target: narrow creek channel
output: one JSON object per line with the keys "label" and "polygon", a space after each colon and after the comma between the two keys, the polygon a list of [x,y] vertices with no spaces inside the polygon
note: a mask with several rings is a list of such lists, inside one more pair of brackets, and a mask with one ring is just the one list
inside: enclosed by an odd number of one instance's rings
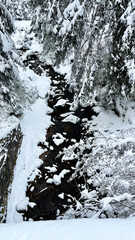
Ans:
{"label": "narrow creek channel", "polygon": [[[46,71],[47,75],[51,78],[51,92],[48,98],[48,105],[52,110],[50,114],[52,123],[53,123],[47,130],[46,142],[39,142],[38,146],[43,149],[44,149],[44,153],[40,155],[40,159],[44,162],[39,169],[40,171],[40,176],[37,176],[34,182],[29,182],[26,195],[29,197],[29,201],[36,203],[32,209],[29,205],[27,211],[20,211],[23,215],[24,220],[34,219],[34,221],[39,220],[44,220],[55,219],[65,213],[69,209],[70,205],[74,205],[74,196],[78,199],[80,198],[80,192],[78,188],[77,183],[75,180],[69,180],[73,173],[78,159],[69,160],[63,161],[62,158],[64,149],[65,149],[72,145],[76,142],[79,142],[83,134],[82,119],[91,119],[91,117],[94,113],[90,107],[83,108],[79,107],[74,111],[70,108],[73,101],[74,95],[69,89],[64,76],[56,72],[51,65],[46,65],[39,60],[38,56],[36,53],[26,57],[28,58],[24,62],[25,65],[28,66],[39,75],[42,75],[42,70]],[[71,120],[63,121],[66,117],[73,116],[73,121]],[[77,181],[82,181],[82,179]]]}

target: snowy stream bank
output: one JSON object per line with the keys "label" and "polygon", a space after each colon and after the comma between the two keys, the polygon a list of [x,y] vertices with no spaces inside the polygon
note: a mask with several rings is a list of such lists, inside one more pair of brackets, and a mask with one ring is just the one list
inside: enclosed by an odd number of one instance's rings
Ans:
{"label": "snowy stream bank", "polygon": [[[20,79],[27,81],[27,85],[30,89],[33,87],[37,89],[37,98],[33,104],[25,109],[23,117],[20,121],[22,132],[24,136],[19,155],[18,156],[17,163],[15,168],[13,182],[11,188],[11,194],[9,194],[7,214],[7,222],[18,222],[22,221],[22,216],[15,210],[21,210],[26,208],[28,204],[28,198],[26,198],[26,192],[27,184],[28,180],[33,180],[35,176],[39,172],[37,168],[41,165],[42,161],[39,159],[39,155],[42,153],[42,149],[37,146],[40,141],[45,141],[45,133],[50,124],[50,118],[47,114],[48,110],[47,104],[45,98],[46,94],[49,92],[50,86],[50,78],[46,76],[45,72],[40,76],[36,74],[31,70],[27,66],[25,70],[23,67],[19,67]],[[19,43],[21,48],[21,42],[25,36],[25,31],[29,31],[30,26],[30,22],[22,21],[18,21],[14,24],[16,24],[16,32],[13,38],[16,44],[17,48]],[[29,51],[29,54],[36,50],[40,55],[41,49],[42,51],[40,44],[33,38]]]}

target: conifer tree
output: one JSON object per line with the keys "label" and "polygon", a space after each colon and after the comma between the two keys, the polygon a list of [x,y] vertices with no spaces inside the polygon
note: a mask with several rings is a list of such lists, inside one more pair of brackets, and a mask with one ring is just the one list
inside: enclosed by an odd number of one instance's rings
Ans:
{"label": "conifer tree", "polygon": [[14,43],[10,36],[12,32],[13,34],[14,28],[14,26],[11,14],[9,12],[4,5],[0,3],[0,109],[2,109],[1,113],[6,113],[9,115],[13,114],[17,116],[21,114],[22,112],[22,106],[24,102],[24,90],[21,83],[19,79],[18,70],[15,63],[19,62],[18,61],[17,59],[18,57],[15,48]]}
{"label": "conifer tree", "polygon": [[73,61],[70,85],[76,91],[76,100],[83,105],[93,105],[97,104],[110,109],[114,109],[118,108],[117,102],[122,102],[125,98],[134,99],[134,68],[134,31],[134,6],[135,4],[133,0],[116,0],[114,1],[110,0],[86,1],[82,0],[66,1],[39,1],[31,1],[31,5],[35,9],[34,26],[36,32],[38,32],[40,39],[42,39],[44,46],[44,54],[46,59],[48,58],[52,60],[52,63],[58,65],[66,59]]}

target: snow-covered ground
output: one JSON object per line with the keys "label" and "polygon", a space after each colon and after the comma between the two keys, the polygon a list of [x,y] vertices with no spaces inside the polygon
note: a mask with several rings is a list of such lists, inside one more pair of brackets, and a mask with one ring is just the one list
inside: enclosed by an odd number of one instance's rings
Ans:
{"label": "snow-covered ground", "polygon": [[56,221],[36,222],[26,222],[18,224],[0,224],[0,239],[3,240],[60,240],[115,240],[135,240],[135,219],[130,218],[126,220],[115,219],[106,219],[102,220],[94,219],[67,220]]}
{"label": "snow-covered ground", "polygon": [[[50,124],[50,117],[46,114],[49,110],[47,105],[45,96],[49,92],[50,86],[50,78],[46,76],[45,71],[40,77],[28,68],[30,67],[23,68],[25,67],[18,66],[20,75],[20,78],[29,89],[35,88],[37,92],[37,97],[33,104],[28,106],[24,111],[23,117],[20,121],[22,132],[24,136],[14,173],[13,184],[10,186],[11,192],[9,195],[8,203],[7,216],[7,222],[19,222],[23,220],[21,214],[17,213],[16,209],[26,209],[28,204],[32,207],[34,206],[26,197],[26,193],[27,183],[30,179],[34,180],[35,175],[39,174],[39,170],[36,168],[41,165],[42,161],[39,157],[43,150],[39,147],[37,145],[40,141],[43,142],[45,141],[45,136],[46,130]],[[19,46],[25,37],[25,33],[29,30],[30,22],[23,21],[19,21],[19,25],[16,21],[16,32],[13,38],[17,48]],[[36,50],[39,54],[41,52],[42,48],[38,42],[37,43],[34,37],[29,50],[28,49],[29,53]]]}

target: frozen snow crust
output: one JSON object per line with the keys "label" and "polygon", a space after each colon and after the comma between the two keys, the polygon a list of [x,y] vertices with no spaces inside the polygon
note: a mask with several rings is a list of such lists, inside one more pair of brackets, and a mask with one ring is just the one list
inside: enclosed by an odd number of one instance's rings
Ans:
{"label": "frozen snow crust", "polygon": [[51,240],[59,239],[66,240],[75,240],[73,239],[82,240],[109,240],[129,240],[127,239],[134,240],[135,238],[135,232],[134,227],[135,223],[135,219],[119,220],[115,220],[109,219],[105,220],[85,219],[79,220],[68,220],[56,221],[36,222],[30,223],[32,222],[17,224],[0,224],[0,238],[3,240],[9,240],[46,240],[44,239]]}

